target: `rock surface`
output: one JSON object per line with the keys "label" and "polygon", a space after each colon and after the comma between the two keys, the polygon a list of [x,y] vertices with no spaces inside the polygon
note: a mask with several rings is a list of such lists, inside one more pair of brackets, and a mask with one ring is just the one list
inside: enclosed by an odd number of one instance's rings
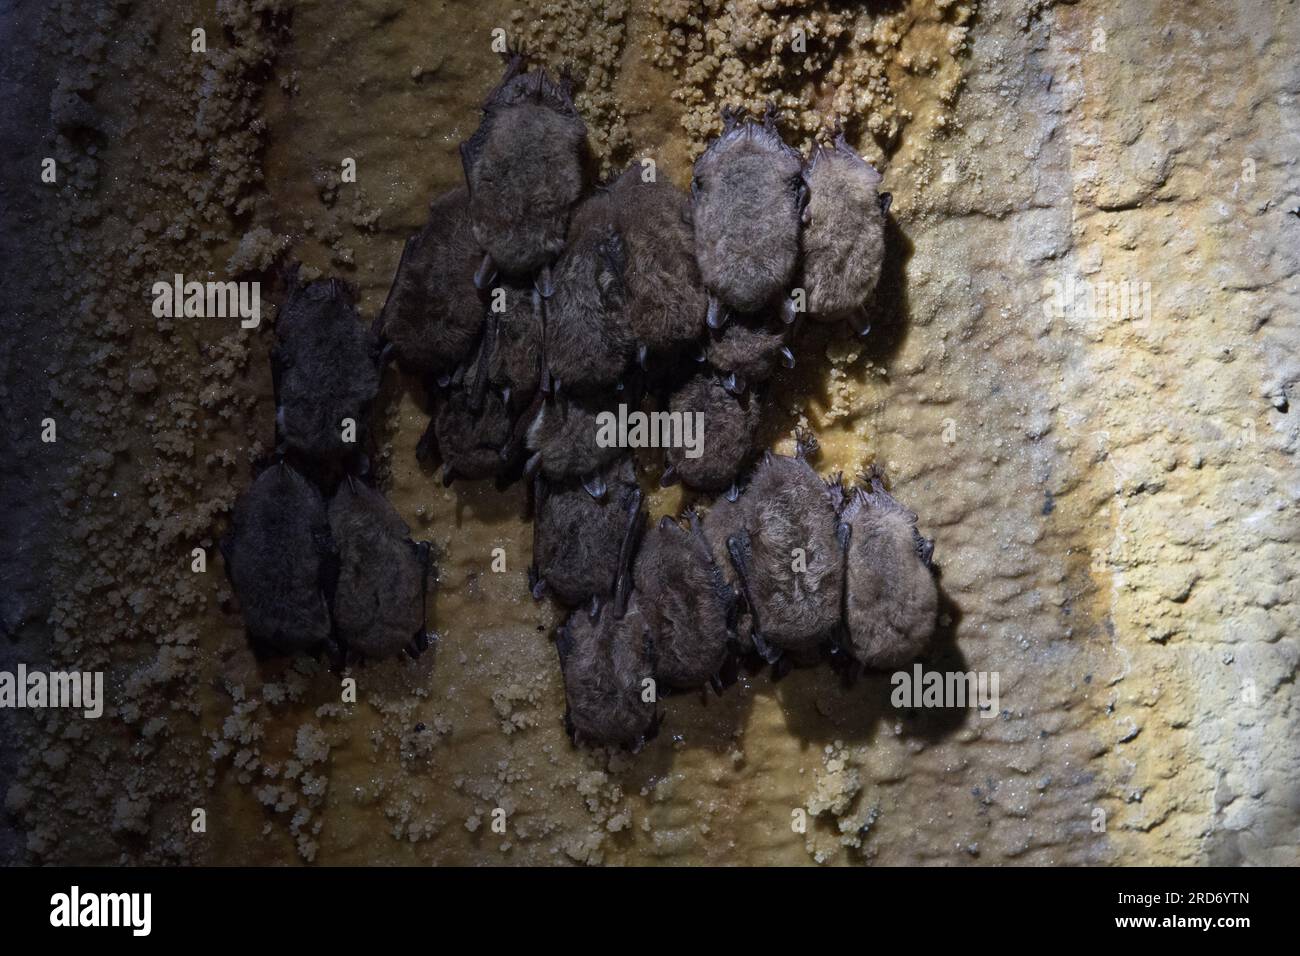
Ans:
{"label": "rock surface", "polygon": [[[1300,522],[1295,384],[1300,375],[1299,27],[1287,3],[1087,0],[1073,4],[917,0],[859,13],[826,1],[462,4],[439,19],[396,0],[317,4],[218,0],[193,24],[160,2],[86,12],[65,0],[0,13],[28,50],[4,76],[6,124],[24,134],[5,145],[6,270],[16,273],[1,346],[5,455],[4,622],[0,669],[26,664],[106,670],[110,707],[96,724],[60,711],[0,711],[1,861],[563,863],[1300,863],[1300,752],[1295,693]],[[579,101],[606,169],[649,155],[681,186],[725,96],[754,108],[775,98],[798,142],[839,117],[894,196],[891,248],[867,340],[840,329],[809,329],[794,374],[780,383],[764,439],[786,446],[796,424],[818,431],[823,473],[878,462],[937,547],[945,623],[927,668],[999,673],[998,712],[894,709],[887,674],[844,688],[826,668],[744,679],[720,699],[676,698],[661,735],[637,757],[569,748],[549,608],[529,600],[523,576],[532,544],[520,493],[470,483],[446,489],[414,461],[425,401],[416,382],[390,376],[380,397],[378,471],[404,520],[443,551],[433,622],[443,636],[436,654],[354,670],[356,703],[321,663],[253,660],[214,545],[253,460],[273,444],[268,352],[274,326],[153,318],[146,291],[171,274],[259,277],[275,302],[270,265],[287,255],[356,283],[367,320],[381,306],[405,238],[422,224],[429,199],[460,180],[458,150],[501,67],[489,48],[493,27],[523,34],[547,61],[575,60],[587,78]],[[681,504],[678,489],[651,496],[653,517]],[[58,184],[38,184],[43,156],[57,159]],[[58,442],[38,441],[43,418],[58,421]],[[207,27],[207,52],[190,52],[196,26]],[[790,48],[794,26],[806,29],[806,55]],[[190,828],[197,807],[208,811],[208,835]],[[492,572],[493,548],[505,549],[507,573]],[[193,548],[206,550],[206,572],[191,571]]]}

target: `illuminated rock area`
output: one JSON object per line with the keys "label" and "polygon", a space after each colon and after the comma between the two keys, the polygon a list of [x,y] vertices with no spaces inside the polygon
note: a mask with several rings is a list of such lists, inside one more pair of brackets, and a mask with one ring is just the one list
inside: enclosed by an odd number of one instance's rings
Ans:
{"label": "illuminated rock area", "polygon": [[[6,862],[902,864],[1300,863],[1300,753],[1295,690],[1300,522],[1296,408],[1300,308],[1300,22],[1286,2],[905,2],[861,5],[807,2],[483,3],[417,11],[400,1],[201,3],[192,21],[165,2],[94,10],[70,0],[0,13],[16,57],[3,102],[6,309],[0,347],[5,454],[0,669],[104,671],[105,712],[0,709],[0,859]],[[413,453],[427,420],[422,386],[390,370],[375,415],[380,486],[416,535],[437,545],[436,651],[330,674],[325,659],[254,659],[215,544],[254,461],[274,445],[268,321],[156,316],[153,283],[263,278],[262,319],[274,319],[276,268],[300,259],[304,278],[336,274],[355,284],[366,322],[382,305],[406,238],[424,222],[430,199],[462,181],[459,151],[502,67],[490,44],[498,26],[547,65],[574,64],[596,160],[608,174],[646,156],[682,188],[724,105],[778,106],[789,142],[804,149],[837,119],[893,195],[888,256],[867,339],[840,327],[805,327],[764,420],[763,442],[789,453],[798,425],[818,433],[822,474],[879,465],[934,543],[943,596],[942,628],[925,670],[997,675],[997,713],[893,706],[889,673],[845,685],[828,666],[746,675],[722,694],[671,696],[659,736],[637,755],[574,749],[565,735],[553,608],[528,596],[531,537],[522,486],[442,482]],[[693,500],[658,486],[659,459],[647,455],[641,477],[652,521]],[[42,158],[55,159],[56,182],[41,182]]]}

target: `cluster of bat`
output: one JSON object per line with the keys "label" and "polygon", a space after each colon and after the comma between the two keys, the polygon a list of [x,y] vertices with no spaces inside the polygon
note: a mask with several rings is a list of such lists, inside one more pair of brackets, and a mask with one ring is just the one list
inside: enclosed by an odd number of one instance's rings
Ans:
{"label": "cluster of bat", "polygon": [[277,461],[264,469],[236,503],[231,529],[220,542],[227,572],[240,603],[250,641],[258,653],[276,654],[329,649],[337,659],[387,657],[405,650],[415,657],[429,645],[425,608],[431,559],[429,543],[412,541],[408,527],[382,494],[351,473],[368,471],[356,449],[365,444],[369,408],[379,389],[383,357],[376,335],[363,325],[344,284],[335,278],[301,285],[291,275],[291,290],[276,320],[277,343],[271,355],[276,404]]}
{"label": "cluster of bat", "polygon": [[[888,199],[877,172],[839,137],[805,159],[781,140],[772,110],[755,120],[724,110],[724,131],[696,161],[689,198],[642,164],[591,190],[585,128],[568,86],[514,58],[483,108],[482,124],[462,147],[466,184],[434,200],[426,226],[407,242],[387,301],[372,329],[364,329],[332,280],[295,289],[278,320],[274,363],[280,455],[320,465],[347,461],[337,422],[362,422],[388,357],[426,382],[434,409],[416,454],[441,459],[443,479],[531,479],[534,521],[533,596],[548,594],[573,611],[556,635],[574,739],[636,747],[657,727],[657,708],[644,683],[679,689],[721,684],[727,663],[753,653],[779,665],[829,646],[855,667],[892,667],[915,657],[932,633],[938,606],[929,543],[874,476],[853,487],[820,478],[805,458],[816,442],[803,434],[796,457],[765,454],[740,491],[736,482],[754,461],[764,385],[780,364],[794,365],[787,338],[803,316],[865,327],[865,304],[880,277]],[[326,523],[320,495],[281,458],[237,507],[229,562],[251,632],[278,649],[293,650],[321,639],[334,606],[334,637],[365,656],[393,653],[412,640],[406,624],[421,615],[427,557],[382,497],[352,478],[327,477],[336,489]],[[643,531],[642,494],[629,450],[597,443],[597,417],[621,404],[638,409],[647,395],[672,412],[702,413],[706,436],[698,458],[669,447],[663,480],[720,496],[702,520],[694,511]],[[323,585],[312,615],[296,605],[340,562],[368,615],[339,598],[342,582]],[[253,626],[262,602],[245,597],[260,587],[282,610]],[[323,556],[313,567],[297,558],[304,546]],[[404,568],[398,582],[378,562],[381,557]],[[346,526],[342,513],[372,512]]]}
{"label": "cluster of bat", "polygon": [[[690,509],[686,524],[667,516],[647,532],[631,558],[639,516],[623,546],[614,585],[614,613],[572,612],[559,631],[558,644],[569,709],[566,718],[574,739],[636,747],[658,728],[655,695],[646,695],[646,678],[652,676],[657,688],[688,689],[710,684],[720,692],[728,665],[755,654],[772,663],[777,676],[794,662],[816,660],[827,650],[852,675],[864,668],[891,669],[914,659],[927,645],[935,626],[939,598],[931,561],[933,546],[916,528],[917,516],[895,502],[874,474],[858,485],[846,485],[839,475],[823,481],[806,459],[816,443],[804,433],[793,457],[765,453],[739,496],[718,498],[702,519]],[[628,494],[630,512],[639,505],[639,491]]]}

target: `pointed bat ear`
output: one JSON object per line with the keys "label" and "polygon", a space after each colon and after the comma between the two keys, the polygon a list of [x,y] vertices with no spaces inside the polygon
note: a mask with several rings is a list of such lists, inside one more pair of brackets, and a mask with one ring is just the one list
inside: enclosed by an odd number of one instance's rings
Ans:
{"label": "pointed bat ear", "polygon": [[505,57],[506,63],[505,70],[499,85],[504,85],[516,76],[524,71],[526,67],[526,54],[521,45],[516,44],[508,47]]}
{"label": "pointed bat ear", "polygon": [[559,69],[558,89],[571,104],[574,91],[583,83],[585,78],[578,72],[575,63],[570,60],[566,60]]}

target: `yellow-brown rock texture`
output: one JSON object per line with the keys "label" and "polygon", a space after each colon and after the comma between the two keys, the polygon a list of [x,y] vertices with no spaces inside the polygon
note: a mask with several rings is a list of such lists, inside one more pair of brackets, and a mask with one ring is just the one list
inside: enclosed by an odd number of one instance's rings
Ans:
{"label": "yellow-brown rock texture", "polygon": [[[0,10],[10,61],[2,76],[4,324],[1,345],[0,665],[104,671],[107,703],[98,722],[64,710],[0,710],[0,861],[12,863],[807,864],[1300,864],[1300,746],[1295,679],[1300,656],[1300,419],[1293,403],[1300,366],[1300,14],[1285,0],[920,1],[848,4],[819,0],[528,0],[478,3],[310,0],[53,2]],[[436,544],[435,653],[330,672],[324,659],[255,660],[215,545],[255,460],[274,444],[270,369],[275,271],[287,261],[355,283],[367,322],[382,306],[405,239],[423,223],[430,199],[462,181],[459,150],[502,66],[491,45],[495,29],[545,64],[573,66],[596,160],[606,174],[649,156],[681,187],[726,105],[777,106],[789,141],[805,150],[839,122],[893,194],[888,256],[867,339],[837,327],[805,327],[766,418],[763,441],[788,451],[796,425],[819,434],[821,473],[879,465],[934,541],[944,598],[940,634],[926,667],[999,674],[998,711],[895,709],[887,673],[846,685],[827,667],[745,675],[721,696],[674,695],[661,734],[636,756],[570,746],[550,608],[527,593],[532,534],[521,486],[442,482],[413,455],[427,419],[422,385],[390,370],[377,408],[374,462],[383,489],[416,534]],[[149,288],[177,273],[204,279],[263,277],[268,300],[262,323],[154,318]],[[687,502],[649,459],[642,474],[653,520]],[[43,158],[55,159],[57,182],[41,182]]]}

